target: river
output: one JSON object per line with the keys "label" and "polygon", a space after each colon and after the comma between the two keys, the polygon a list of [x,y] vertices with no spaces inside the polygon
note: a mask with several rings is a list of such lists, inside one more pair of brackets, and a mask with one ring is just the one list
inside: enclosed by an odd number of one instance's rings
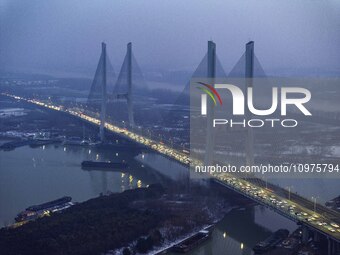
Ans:
{"label": "river", "polygon": [[[155,182],[159,182],[164,176],[174,179],[179,178],[186,173],[186,169],[177,163],[154,153],[143,154],[142,152],[135,153],[113,149],[107,150],[89,147],[54,145],[53,144],[34,148],[24,146],[11,151],[0,151],[0,225],[4,226],[13,223],[15,215],[29,206],[52,200],[64,196],[71,196],[75,202],[81,202],[98,196],[102,193],[113,192],[121,192],[128,189],[139,187],[143,187]],[[233,210],[224,217],[214,228],[211,239],[190,253],[191,255],[216,254],[252,254],[251,249],[258,241],[262,240],[272,232],[280,228],[286,228],[292,231],[297,227],[294,223],[261,206],[256,206],[248,208],[241,208]],[[314,195],[313,191],[318,187],[318,202],[323,202],[340,194],[338,181],[329,179],[321,180],[311,179],[307,180],[278,180],[281,186],[291,186],[292,193],[296,191],[308,197]],[[82,169],[80,165],[83,160],[126,160],[130,166],[129,173],[121,171],[111,172],[99,170],[91,171]]]}
{"label": "river", "polygon": [[[147,166],[149,164],[171,178],[182,175],[178,170],[182,168],[176,163],[157,154],[145,154],[134,155],[120,151],[107,151],[89,147],[54,145],[47,145],[32,149],[28,146],[21,147],[11,151],[0,151],[0,222],[2,226],[12,223],[16,214],[31,205],[37,204],[65,196],[72,196],[73,201],[81,202],[107,192],[120,192],[128,189],[145,186],[158,180],[159,176],[153,174],[153,170]],[[285,227],[291,230],[295,229],[295,224],[260,206],[250,208],[233,210],[220,222],[215,227],[211,239],[202,246],[189,254],[233,254],[251,254],[251,249],[255,243],[261,240],[280,227]],[[112,172],[98,170],[94,171],[83,170],[80,165],[82,160],[124,160],[128,160],[131,167],[131,173],[126,173],[122,171]]]}
{"label": "river", "polygon": [[[83,160],[117,160],[128,159],[129,157],[126,153],[117,151],[104,151],[94,148],[73,146],[51,145],[47,145],[36,148],[31,148],[28,146],[21,147],[11,151],[0,151],[0,224],[5,225],[12,223],[16,214],[31,205],[42,203],[64,196],[72,196],[73,201],[79,202],[84,201],[97,196],[101,193],[114,192],[120,192],[128,189],[145,186],[158,180],[150,174],[143,174],[149,169],[138,161],[130,160],[131,169],[130,173],[101,171],[95,171],[83,170],[80,165]],[[145,167],[145,171],[135,171],[140,170]]]}

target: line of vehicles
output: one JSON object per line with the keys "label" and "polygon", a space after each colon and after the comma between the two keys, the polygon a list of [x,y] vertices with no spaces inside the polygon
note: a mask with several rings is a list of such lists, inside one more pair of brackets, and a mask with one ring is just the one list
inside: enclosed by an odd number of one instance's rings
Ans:
{"label": "line of vehicles", "polygon": [[[327,223],[324,221],[319,220],[320,216],[315,213],[311,215],[306,212],[296,210],[296,206],[291,201],[288,206],[288,202],[286,200],[282,200],[273,194],[269,195],[265,194],[264,190],[252,185],[248,184],[243,185],[243,183],[239,182],[240,189],[253,196],[266,202],[270,202],[274,206],[282,210],[288,211],[292,216],[302,221],[306,221],[316,226],[322,226],[324,230],[334,233],[336,232],[340,233],[340,229],[337,223],[330,222],[332,223]],[[185,164],[191,164],[191,159],[186,151],[180,152],[167,146],[161,142],[159,143],[147,138],[127,130],[115,126],[111,124],[106,124],[106,127],[110,130],[124,135],[137,142],[150,147],[156,151],[160,152],[160,153],[173,158]],[[95,118],[74,112],[73,114],[94,123],[98,123],[99,120]],[[236,178],[232,178],[235,180],[235,185],[237,186]]]}
{"label": "line of vehicles", "polygon": [[299,221],[304,221],[309,223],[314,226],[323,230],[328,231],[332,233],[340,233],[340,225],[334,222],[329,222],[322,216],[316,213],[317,212],[304,211],[296,204],[290,200],[286,200],[278,196],[273,194],[270,190],[256,186],[244,181],[231,176],[226,176],[226,174],[223,178],[219,177],[220,179],[228,184],[234,188],[240,190],[248,195],[253,197],[262,202],[291,215],[291,216]]}
{"label": "line of vehicles", "polygon": [[[236,189],[272,207],[280,210],[285,213],[289,213],[291,216],[300,221],[304,221],[309,223],[320,229],[322,229],[331,233],[340,233],[340,229],[337,223],[331,222],[318,214],[309,212],[308,210],[290,201],[285,200],[276,195],[272,192],[251,184],[241,179],[236,179],[235,177],[227,176],[229,177],[213,176],[217,179],[227,183],[235,189]],[[126,136],[128,138],[136,142],[147,146],[165,155],[175,159],[185,164],[190,164],[191,160],[188,154],[171,148],[163,143],[154,141],[141,135],[135,133],[123,128],[121,128],[109,123],[105,123],[105,127],[109,130]],[[63,111],[92,123],[99,125],[101,120],[87,115],[81,112],[70,109],[65,109],[61,106],[55,106],[51,104],[47,104],[36,100],[27,99],[7,94],[9,96],[52,109],[59,111]]]}
{"label": "line of vehicles", "polygon": [[[160,153],[173,158],[179,161],[184,164],[190,164],[190,159],[188,155],[185,150],[182,152],[172,148],[168,146],[161,142],[158,142],[144,136],[135,133],[130,131],[125,128],[118,127],[110,123],[105,123],[105,127],[109,130],[119,134],[121,134],[132,140],[136,142],[152,148]],[[28,99],[21,97],[4,93],[3,94],[7,96],[12,97],[18,100],[22,100],[41,106],[58,111],[65,112],[82,119],[97,125],[100,125],[100,119],[85,114],[79,110],[70,109],[66,109],[62,106],[57,106],[50,103],[45,103],[35,99]],[[66,144],[72,144],[74,145],[83,142],[79,139],[73,138],[67,140]],[[85,143],[87,141],[82,141]]]}

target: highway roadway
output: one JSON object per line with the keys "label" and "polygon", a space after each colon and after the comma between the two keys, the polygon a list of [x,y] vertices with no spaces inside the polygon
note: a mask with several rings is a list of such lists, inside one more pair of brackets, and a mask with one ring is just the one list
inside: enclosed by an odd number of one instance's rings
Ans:
{"label": "highway roadway", "polygon": [[[314,211],[314,203],[294,193],[289,194],[287,191],[272,184],[268,184],[266,189],[262,181],[255,181],[252,179],[240,179],[230,174],[222,173],[211,175],[216,181],[229,188],[249,198],[274,210],[278,213],[296,222],[300,222],[314,230],[323,234],[338,242],[340,241],[340,214],[321,205],[317,204],[316,209],[318,210]],[[172,148],[164,144],[128,130],[114,125],[110,123],[105,124],[106,129],[152,149],[157,152],[175,160],[185,165],[190,165],[191,163],[195,165],[202,164],[201,162],[190,159],[189,155],[181,151]],[[19,100],[21,100],[57,111],[64,112],[96,125],[100,125],[100,119],[85,114],[82,110],[76,108],[68,109],[63,106],[59,106],[33,99],[28,99],[14,95],[2,93],[4,95]],[[278,196],[278,193],[283,194]]]}

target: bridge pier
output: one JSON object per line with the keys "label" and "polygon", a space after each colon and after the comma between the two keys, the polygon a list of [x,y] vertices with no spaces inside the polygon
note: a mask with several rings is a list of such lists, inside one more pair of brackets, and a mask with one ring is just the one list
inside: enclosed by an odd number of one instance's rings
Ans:
{"label": "bridge pier", "polygon": [[316,231],[314,231],[313,241],[316,242],[320,242],[320,234]]}
{"label": "bridge pier", "polygon": [[339,242],[335,242],[334,240],[334,245],[335,243],[334,248],[334,252],[333,250],[334,254],[340,254],[340,243]]}
{"label": "bridge pier", "polygon": [[308,226],[302,225],[302,243],[306,244],[308,241],[309,235],[309,231],[307,227]]}
{"label": "bridge pier", "polygon": [[340,251],[339,242],[336,241],[328,237],[327,240],[328,244],[327,242],[327,254],[330,255],[338,255]]}
{"label": "bridge pier", "polygon": [[330,255],[334,254],[332,252],[332,247],[333,249],[332,245],[332,241],[329,237],[328,239],[328,248],[327,246],[328,253],[326,254]]}

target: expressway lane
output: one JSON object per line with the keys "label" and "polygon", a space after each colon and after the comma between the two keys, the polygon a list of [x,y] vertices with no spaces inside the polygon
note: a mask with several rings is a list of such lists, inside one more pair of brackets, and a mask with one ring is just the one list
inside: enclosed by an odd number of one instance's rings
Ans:
{"label": "expressway lane", "polygon": [[[288,195],[288,191],[282,189],[272,184],[268,184],[271,189],[266,189],[262,180],[255,183],[251,179],[247,180],[243,179],[237,179],[229,174],[220,174],[211,176],[226,186],[260,203],[273,209],[277,212],[290,219],[301,222],[340,242],[340,220],[339,213],[318,204],[316,213],[313,210],[313,202],[310,201],[296,194],[290,193],[290,200],[287,200]],[[105,128],[110,131],[150,148],[159,153],[189,166],[193,162],[187,154],[172,148],[164,144],[117,126],[111,123],[105,123]],[[68,109],[62,106],[55,105],[37,100],[33,99],[29,99],[9,94],[3,93],[1,94],[18,100],[22,100],[46,108],[67,113],[88,122],[92,123],[96,125],[100,125],[100,119],[88,115],[79,109],[75,108]],[[203,164],[198,161],[194,161],[195,164]],[[281,196],[276,193],[283,194]],[[276,189],[277,193],[274,192]]]}

